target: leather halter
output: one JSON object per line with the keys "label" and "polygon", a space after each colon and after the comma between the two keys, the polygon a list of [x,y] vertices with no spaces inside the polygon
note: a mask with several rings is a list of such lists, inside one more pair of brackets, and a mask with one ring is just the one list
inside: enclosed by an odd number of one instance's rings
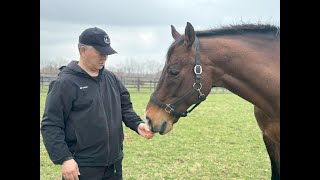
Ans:
{"label": "leather halter", "polygon": [[[162,108],[164,108],[167,113],[171,114],[177,118],[177,119],[181,117],[185,117],[196,107],[203,101],[207,98],[206,97],[201,91],[202,86],[201,81],[202,68],[200,64],[200,47],[199,40],[197,36],[195,36],[195,40],[194,44],[196,49],[195,64],[194,68],[195,78],[195,82],[192,89],[178,100],[171,104],[167,104],[157,99],[154,93],[152,93],[151,97],[151,101],[152,101],[157,105]],[[184,112],[178,112],[174,110],[180,105],[180,104],[193,95],[198,92],[199,93],[198,100],[191,109]]]}

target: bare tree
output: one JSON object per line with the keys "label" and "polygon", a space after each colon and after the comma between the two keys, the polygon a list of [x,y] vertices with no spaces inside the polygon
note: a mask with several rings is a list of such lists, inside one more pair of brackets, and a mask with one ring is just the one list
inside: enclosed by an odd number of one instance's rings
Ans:
{"label": "bare tree", "polygon": [[40,73],[53,74],[57,74],[59,70],[58,70],[61,66],[66,65],[67,65],[68,61],[64,58],[59,58],[55,60],[40,60]]}

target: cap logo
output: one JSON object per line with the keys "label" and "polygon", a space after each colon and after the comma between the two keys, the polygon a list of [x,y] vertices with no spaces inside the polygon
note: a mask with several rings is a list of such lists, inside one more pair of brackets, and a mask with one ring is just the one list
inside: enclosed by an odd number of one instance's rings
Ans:
{"label": "cap logo", "polygon": [[110,39],[107,34],[106,36],[105,34],[104,38],[104,42],[109,45],[110,45]]}

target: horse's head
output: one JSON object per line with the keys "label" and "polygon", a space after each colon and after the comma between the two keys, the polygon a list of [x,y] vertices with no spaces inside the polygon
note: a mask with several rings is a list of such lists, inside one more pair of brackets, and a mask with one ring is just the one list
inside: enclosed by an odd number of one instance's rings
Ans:
{"label": "horse's head", "polygon": [[167,59],[160,78],[158,85],[149,102],[147,105],[145,113],[147,123],[153,132],[158,132],[163,135],[169,132],[173,128],[173,124],[177,122],[180,117],[185,117],[193,108],[190,110],[186,110],[192,105],[196,106],[202,102],[209,93],[212,86],[211,78],[209,78],[209,71],[206,67],[207,57],[204,55],[200,55],[200,45],[193,27],[190,23],[187,23],[184,35],[180,35],[172,25],[171,27],[172,35],[175,40],[170,47],[167,53]]}

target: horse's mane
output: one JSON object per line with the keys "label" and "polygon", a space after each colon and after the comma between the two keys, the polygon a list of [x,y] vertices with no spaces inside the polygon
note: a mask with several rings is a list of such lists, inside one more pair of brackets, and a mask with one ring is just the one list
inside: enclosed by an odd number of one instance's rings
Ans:
{"label": "horse's mane", "polygon": [[[213,36],[232,35],[239,35],[251,33],[268,34],[273,34],[275,38],[280,39],[280,27],[274,25],[268,24],[239,24],[237,25],[230,25],[222,26],[218,28],[208,29],[209,30],[196,31],[196,36],[199,37],[209,37]],[[183,43],[183,37],[172,43],[168,50],[167,56],[167,60],[169,59],[175,46],[184,44]]]}
{"label": "horse's mane", "polygon": [[270,33],[275,35],[276,36],[280,36],[280,27],[274,26],[276,25],[264,24],[240,24],[238,25],[231,25],[223,26],[219,28],[217,28],[201,31],[196,31],[196,35],[199,37],[217,36],[224,35],[237,35],[249,33],[257,33],[268,34]]}

